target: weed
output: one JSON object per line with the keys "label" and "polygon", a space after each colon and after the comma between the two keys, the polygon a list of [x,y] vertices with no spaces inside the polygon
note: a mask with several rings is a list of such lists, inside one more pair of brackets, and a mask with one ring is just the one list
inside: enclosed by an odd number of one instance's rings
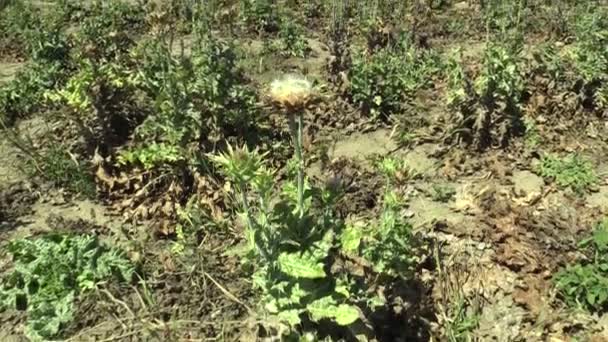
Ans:
{"label": "weed", "polygon": [[[519,104],[524,88],[524,83],[522,75],[519,68],[519,59],[515,51],[511,51],[504,47],[490,44],[486,49],[484,55],[483,68],[481,74],[475,81],[474,85],[477,93],[481,98],[488,111],[492,111],[497,107],[503,107],[503,113],[506,117],[502,120],[491,120],[500,123],[506,126],[500,131],[512,132],[517,129],[520,120]],[[482,120],[486,126],[488,120]],[[501,140],[508,138],[504,137]]]}
{"label": "weed", "polygon": [[490,0],[483,3],[483,14],[488,35],[492,34],[492,39],[510,48],[515,48],[522,45],[524,40],[524,33],[528,24],[527,17],[529,16],[527,2],[524,0],[506,1],[498,0]]}
{"label": "weed", "polygon": [[608,260],[605,255],[608,250],[608,219],[605,219],[596,226],[592,237],[581,242],[578,246],[589,248],[593,256],[592,260],[568,266],[555,275],[554,280],[556,286],[560,293],[569,305],[581,307],[591,310],[596,311],[605,309],[608,302]]}
{"label": "weed", "polygon": [[[65,116],[66,119],[76,124],[91,151],[99,147],[104,151],[109,147],[120,144],[126,140],[135,123],[141,120],[138,116],[141,112],[132,112],[127,110],[134,102],[135,85],[130,75],[128,68],[118,63],[99,64],[89,59],[82,59],[79,68],[67,81],[64,86],[48,92],[46,96],[52,103],[60,105],[67,105]],[[125,112],[132,115],[125,115]]]}
{"label": "weed", "polygon": [[37,63],[66,61],[69,50],[67,38],[62,26],[63,22],[58,18],[55,17],[53,13],[49,14],[31,5],[19,0],[11,2],[7,8],[0,12],[0,29],[3,33],[5,37],[0,38],[0,54],[5,53],[9,53],[14,57],[20,58],[26,56]]}
{"label": "weed", "polygon": [[214,149],[217,143],[229,137],[238,135],[247,137],[247,132],[257,112],[255,92],[240,84],[244,77],[236,66],[237,60],[230,44],[208,38],[196,48],[191,59],[173,57],[168,46],[155,42],[151,42],[143,46],[137,54],[142,56],[143,61],[139,68],[139,73],[134,82],[156,102],[155,112],[146,118],[141,125],[136,128],[136,142],[151,139],[156,142],[152,144],[148,143],[144,146],[134,146],[121,153],[120,162],[124,164],[143,165],[148,169],[162,164],[172,164],[189,156],[193,145],[207,149]]}
{"label": "weed", "polygon": [[603,78],[605,73],[608,68],[608,53],[602,48],[608,41],[608,24],[606,24],[608,18],[608,14],[603,10],[587,5],[582,5],[576,10],[574,25],[574,31],[576,38],[576,44],[571,52],[574,64],[577,70],[582,76],[585,81],[590,82],[597,79]]}
{"label": "weed", "polygon": [[14,79],[0,89],[0,120],[8,127],[12,126],[18,119],[25,118],[34,113],[44,108],[45,104],[44,94],[55,86],[56,82],[60,82],[61,77],[61,73],[57,65],[45,65],[33,63],[27,65],[25,69],[19,72]]}
{"label": "weed", "polygon": [[411,3],[405,2],[397,2],[389,0],[374,0],[370,1],[364,2],[354,4],[356,17],[357,22],[365,24],[376,21],[393,21],[398,22],[403,19],[404,15],[411,7]]}
{"label": "weed", "polygon": [[[28,6],[23,5],[20,1],[16,1],[7,8],[6,15],[14,15],[13,19],[1,17],[0,22],[0,32],[5,24],[11,26],[7,29],[24,42],[28,42],[23,51],[30,59],[22,71],[18,73],[14,79],[0,89],[0,118],[5,126],[12,126],[17,119],[24,118],[35,112],[45,108],[44,94],[64,81],[67,67],[69,50],[67,38],[60,25],[47,16],[43,17]],[[7,9],[13,9],[21,13],[13,13]],[[9,24],[3,23],[2,19],[9,20]]]}
{"label": "weed", "polygon": [[[247,222],[247,240],[249,244],[248,264],[256,265],[253,284],[263,292],[262,304],[265,311],[293,327],[300,325],[305,316],[315,322],[328,318],[338,325],[348,325],[359,319],[359,305],[376,307],[386,305],[386,298],[371,297],[346,274],[336,274],[325,272],[334,256],[334,248],[338,246],[349,256],[364,258],[373,267],[374,271],[388,278],[407,275],[413,262],[411,227],[399,214],[400,210],[398,195],[387,190],[384,208],[379,219],[369,222],[358,222],[344,226],[332,213],[333,202],[337,194],[328,189],[317,189],[306,185],[303,198],[298,201],[296,187],[289,182],[278,196],[281,200],[274,203],[272,173],[263,166],[262,157],[245,149],[238,149],[213,159],[229,178],[241,200],[242,216]],[[317,209],[311,205],[315,202],[322,202],[322,207]],[[251,189],[255,195],[254,201],[248,200]]]}
{"label": "weed", "polygon": [[195,195],[190,197],[185,205],[178,208],[177,211],[178,224],[176,226],[176,240],[172,242],[171,251],[175,254],[189,257],[199,243],[198,237],[198,233],[202,231],[206,232],[213,231],[217,231],[225,228],[223,218],[211,215],[209,211],[205,209],[201,202],[201,196]]}
{"label": "weed", "polygon": [[75,157],[71,154],[62,146],[58,146],[50,148],[40,154],[40,158],[37,162],[42,168],[40,176],[49,181],[58,187],[63,187],[71,193],[78,194],[91,198],[95,196],[96,190],[92,175],[87,168],[77,161]]}
{"label": "weed", "polygon": [[473,341],[472,332],[479,324],[481,317],[481,313],[477,312],[472,312],[468,308],[467,300],[462,298],[457,298],[451,309],[452,315],[449,326],[446,328],[448,332],[448,338],[450,342]]}
{"label": "weed", "polygon": [[417,176],[413,170],[409,167],[408,167],[404,159],[393,157],[384,157],[377,161],[376,165],[379,171],[385,178],[387,184],[400,184],[407,180],[408,180]]}
{"label": "weed", "polygon": [[299,25],[292,21],[285,21],[281,26],[279,33],[280,45],[279,47],[282,54],[292,57],[296,57],[305,58],[309,52],[310,48],[306,39],[303,34],[303,29]]}
{"label": "weed", "polygon": [[450,255],[451,263],[450,267],[446,269],[445,263],[440,260],[441,255],[439,246],[434,246],[434,257],[437,267],[438,277],[436,286],[439,294],[439,299],[437,303],[438,310],[438,320],[442,328],[442,339],[451,342],[467,342],[476,340],[472,332],[478,327],[481,316],[481,311],[482,300],[479,292],[471,294],[469,291],[465,291],[466,285],[470,281],[473,269],[472,265],[468,263],[470,256],[468,253]]}
{"label": "weed", "polygon": [[434,53],[427,51],[416,51],[404,38],[397,46],[389,47],[379,50],[370,56],[360,53],[353,58],[352,65],[349,73],[350,89],[350,94],[353,102],[361,107],[365,113],[369,114],[373,117],[385,119],[403,109],[403,103],[411,99],[415,91],[429,84],[430,78],[438,69],[438,61]]}
{"label": "weed", "polygon": [[269,0],[240,0],[240,10],[239,15],[243,24],[247,30],[259,33],[270,32],[274,32],[279,27],[280,19],[273,1]]}
{"label": "weed", "polygon": [[536,123],[532,118],[524,118],[525,132],[525,142],[527,147],[531,148],[535,148],[539,146],[542,141],[542,138]]}
{"label": "weed", "polygon": [[165,165],[173,164],[184,159],[184,152],[180,151],[179,147],[162,143],[154,143],[137,148],[120,151],[117,157],[118,164],[125,166],[128,165],[142,165],[145,170],[150,170],[156,167],[161,167]]}
{"label": "weed", "polygon": [[460,65],[458,52],[452,56],[447,64],[448,81],[449,87],[447,98],[448,105],[457,110],[452,118],[455,125],[454,133],[458,136],[460,141],[464,141],[468,144],[474,143],[481,150],[493,145],[506,146],[512,136],[521,135],[524,129],[521,116],[520,102],[524,89],[524,82],[519,67],[520,61],[515,52],[504,46],[488,43],[485,50],[482,69],[480,73],[474,80],[470,79]]}
{"label": "weed", "polygon": [[551,179],[559,186],[565,188],[570,188],[577,193],[583,193],[598,182],[598,178],[594,170],[592,163],[578,155],[574,154],[563,158],[551,155],[543,156],[537,170],[541,176],[547,179]]}
{"label": "weed", "polygon": [[123,1],[112,1],[106,2],[100,1],[96,1],[91,9],[92,15],[87,16],[82,23],[81,28],[76,35],[76,40],[80,48],[77,52],[78,57],[87,59],[95,63],[105,63],[116,62],[125,56],[129,50],[135,43],[135,36],[131,32],[136,33],[143,28],[144,22],[144,11],[142,6]]}
{"label": "weed", "polygon": [[416,134],[413,132],[408,128],[405,126],[401,125],[397,127],[396,127],[392,136],[393,140],[401,147],[407,147],[411,146],[414,142],[416,138]]}
{"label": "weed", "polygon": [[62,187],[72,194],[82,195],[89,198],[95,197],[96,189],[94,181],[89,171],[79,163],[74,155],[67,151],[67,149],[59,144],[42,150],[37,150],[34,145],[31,139],[24,139],[15,132],[5,127],[5,135],[15,148],[19,149],[27,158],[24,163],[24,171],[31,177],[38,176],[58,187]]}
{"label": "weed", "polygon": [[565,63],[556,47],[551,44],[543,44],[533,51],[533,73],[539,75],[544,75],[548,76],[549,80],[554,83],[565,81]]}
{"label": "weed", "polygon": [[397,193],[386,188],[383,201],[383,208],[378,219],[370,222],[359,222],[353,225],[347,225],[341,236],[342,249],[348,254],[361,256],[370,262],[377,273],[392,276],[405,276],[410,274],[412,266],[415,262],[413,246],[412,226],[399,214],[404,202]]}
{"label": "weed", "polygon": [[4,34],[0,38],[0,53],[3,55],[10,55],[17,58],[23,57],[27,54],[28,44],[26,38],[27,32],[35,28],[37,23],[36,19],[37,15],[34,10],[33,6],[28,4],[24,1],[10,1],[6,6],[0,9],[0,31]]}
{"label": "weed", "polygon": [[130,282],[134,273],[134,267],[121,251],[103,245],[93,236],[74,236],[54,234],[33,239],[14,240],[8,245],[8,252],[13,256],[14,266],[13,270],[4,276],[0,288],[0,305],[8,309],[26,310],[28,314],[25,332],[27,337],[35,341],[49,340],[59,335],[63,326],[74,319],[74,300],[80,295],[95,288],[98,282],[107,280],[114,277]]}
{"label": "weed", "polygon": [[456,191],[454,187],[450,185],[444,185],[434,184],[432,188],[432,191],[431,196],[433,200],[440,202],[448,202],[452,200],[456,193]]}
{"label": "weed", "polygon": [[579,5],[575,12],[574,31],[576,38],[576,42],[570,50],[570,57],[576,70],[581,77],[578,81],[578,87],[581,93],[582,103],[585,107],[597,107],[600,109],[606,109],[605,105],[605,90],[602,90],[608,80],[606,73],[608,70],[608,52],[603,48],[608,42],[608,13],[603,9],[592,6]]}

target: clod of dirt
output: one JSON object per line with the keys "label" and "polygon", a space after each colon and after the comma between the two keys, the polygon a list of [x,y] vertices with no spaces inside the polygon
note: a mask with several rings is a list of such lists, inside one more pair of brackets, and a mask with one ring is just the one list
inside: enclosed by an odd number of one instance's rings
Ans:
{"label": "clod of dirt", "polygon": [[36,199],[32,189],[17,183],[5,188],[0,188],[0,227],[8,223],[27,213],[30,207]]}
{"label": "clod of dirt", "polygon": [[[100,204],[87,200],[74,201],[67,205],[60,206],[47,203],[35,203],[31,208],[31,214],[22,217],[24,224],[15,231],[13,238],[24,237],[32,234],[49,231],[53,231],[56,229],[48,224],[56,220],[55,218],[59,217],[64,221],[75,221],[73,222],[90,221],[93,226],[102,226],[117,229],[120,223],[116,219],[111,217],[106,208]],[[69,230],[70,226],[65,228]]]}
{"label": "clod of dirt", "polygon": [[14,78],[17,73],[24,65],[24,63],[16,63],[4,62],[0,62],[0,84],[3,84],[9,82]]}
{"label": "clod of dirt", "polygon": [[475,331],[475,335],[479,336],[481,341],[495,341],[503,342],[519,340],[523,337],[521,334],[524,327],[524,321],[527,314],[525,310],[515,304],[510,296],[504,296],[491,304],[484,306],[480,317],[478,329]]}
{"label": "clod of dirt", "polygon": [[344,197],[338,202],[336,210],[340,215],[347,216],[354,213],[361,214],[376,207],[378,199],[381,179],[372,173],[366,171],[358,164],[348,159],[341,158],[335,161],[329,166],[320,179],[327,183],[334,183],[344,191]]}
{"label": "clod of dirt", "polygon": [[587,205],[594,208],[600,208],[601,212],[608,213],[608,186],[601,186],[597,192],[590,195],[587,199]]}
{"label": "clod of dirt", "polygon": [[375,131],[367,133],[356,133],[340,141],[336,142],[334,146],[330,149],[329,154],[330,159],[343,157],[351,159],[363,159],[377,154],[384,155],[396,149],[398,147],[391,138],[391,134],[389,130],[384,129],[380,129]]}
{"label": "clod of dirt", "polygon": [[544,180],[540,177],[533,173],[529,171],[517,171],[513,173],[512,180],[514,187],[515,193],[524,196],[535,193],[540,193],[544,185]]}
{"label": "clod of dirt", "polygon": [[409,210],[414,213],[414,214],[411,220],[415,227],[429,224],[435,221],[443,221],[453,226],[463,226],[467,219],[464,214],[453,211],[447,203],[440,203],[420,196],[412,200],[409,206]]}
{"label": "clod of dirt", "polygon": [[430,177],[434,176],[438,168],[437,161],[428,156],[433,154],[434,150],[436,149],[436,145],[426,144],[417,146],[412,150],[408,152],[403,156],[407,166],[417,173],[425,176]]}

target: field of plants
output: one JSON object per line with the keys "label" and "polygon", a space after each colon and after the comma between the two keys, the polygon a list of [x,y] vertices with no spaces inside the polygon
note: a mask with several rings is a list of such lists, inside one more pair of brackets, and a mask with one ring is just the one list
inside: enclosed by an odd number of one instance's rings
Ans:
{"label": "field of plants", "polygon": [[589,0],[360,0],[0,0],[0,341],[561,341],[608,341],[608,2]]}

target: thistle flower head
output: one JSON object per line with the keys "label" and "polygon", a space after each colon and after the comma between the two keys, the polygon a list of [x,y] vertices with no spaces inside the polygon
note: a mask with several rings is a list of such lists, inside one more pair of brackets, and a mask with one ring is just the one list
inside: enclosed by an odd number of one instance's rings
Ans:
{"label": "thistle flower head", "polygon": [[313,91],[311,82],[302,76],[292,75],[288,75],[276,80],[271,83],[269,94],[271,99],[275,102],[287,108],[297,108],[305,106],[312,97]]}

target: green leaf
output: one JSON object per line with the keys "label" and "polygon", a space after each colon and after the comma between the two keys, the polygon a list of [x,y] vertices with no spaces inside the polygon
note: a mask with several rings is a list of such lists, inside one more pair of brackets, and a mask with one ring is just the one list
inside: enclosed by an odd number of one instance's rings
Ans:
{"label": "green leaf", "polygon": [[292,326],[295,326],[301,323],[300,314],[302,310],[293,309],[291,310],[285,310],[278,313],[278,318]]}
{"label": "green leaf", "polygon": [[385,299],[381,297],[376,295],[368,299],[367,303],[369,307],[370,307],[373,309],[375,308],[384,306],[386,304],[386,300]]}
{"label": "green leaf", "polygon": [[593,238],[596,245],[599,249],[603,249],[607,247],[608,247],[608,230],[599,228],[595,231],[594,236]]}
{"label": "green leaf", "polygon": [[596,301],[596,297],[594,293],[590,292],[588,292],[586,296],[586,299],[588,303],[592,306],[594,306]]}
{"label": "green leaf", "polygon": [[302,254],[296,253],[283,253],[279,255],[278,260],[279,267],[281,271],[290,276],[298,278],[317,279],[325,278],[326,274],[324,270],[324,264],[318,259],[308,252]]}
{"label": "green leaf", "polygon": [[340,239],[343,251],[347,253],[355,253],[358,251],[364,231],[362,223],[354,223],[356,224],[346,226],[341,235]]}
{"label": "green leaf", "polygon": [[331,296],[327,296],[316,300],[308,304],[306,308],[311,316],[313,321],[318,321],[322,319],[329,318],[335,318],[336,302]]}
{"label": "green leaf", "polygon": [[345,304],[340,304],[337,308],[335,316],[336,323],[343,326],[349,325],[355,322],[359,317],[359,311],[353,306]]}
{"label": "green leaf", "polygon": [[331,296],[327,296],[314,301],[307,306],[307,309],[311,316],[312,320],[317,321],[326,318],[335,320],[337,324],[344,326],[351,324],[359,318],[359,312],[356,307],[345,304],[336,305],[336,301]]}

